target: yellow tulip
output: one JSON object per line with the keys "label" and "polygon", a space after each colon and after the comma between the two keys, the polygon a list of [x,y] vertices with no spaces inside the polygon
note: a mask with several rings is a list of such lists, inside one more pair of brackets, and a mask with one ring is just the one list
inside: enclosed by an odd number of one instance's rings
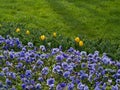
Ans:
{"label": "yellow tulip", "polygon": [[83,46],[84,45],[83,41],[80,41],[79,44],[79,46]]}
{"label": "yellow tulip", "polygon": [[75,42],[78,42],[76,43],[80,42],[80,38],[78,37],[76,37],[75,40]]}
{"label": "yellow tulip", "polygon": [[53,37],[56,37],[56,32],[54,32],[53,35]]}
{"label": "yellow tulip", "polygon": [[46,38],[45,35],[41,35],[40,38],[43,42]]}
{"label": "yellow tulip", "polygon": [[21,31],[20,30],[18,27],[16,30],[17,33]]}
{"label": "yellow tulip", "polygon": [[28,31],[27,29],[26,34],[29,35],[30,33],[29,29]]}

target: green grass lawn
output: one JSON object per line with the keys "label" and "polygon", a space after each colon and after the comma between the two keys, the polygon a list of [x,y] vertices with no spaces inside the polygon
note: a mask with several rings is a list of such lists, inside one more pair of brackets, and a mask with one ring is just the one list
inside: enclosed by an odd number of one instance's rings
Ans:
{"label": "green grass lawn", "polygon": [[[83,35],[89,39],[90,38],[91,39],[100,37],[114,40],[120,40],[120,0],[0,0],[0,22],[3,23],[20,23],[25,24],[25,28],[29,29],[30,30],[46,30],[49,32],[56,32],[64,34],[62,35],[73,36],[77,36],[78,34]],[[0,32],[5,32],[2,30],[0,30]]]}

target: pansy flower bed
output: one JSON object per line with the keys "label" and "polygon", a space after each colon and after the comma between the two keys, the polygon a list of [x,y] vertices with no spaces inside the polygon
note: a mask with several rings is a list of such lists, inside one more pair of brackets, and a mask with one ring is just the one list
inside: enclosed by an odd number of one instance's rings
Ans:
{"label": "pansy flower bed", "polygon": [[98,50],[93,53],[88,53],[85,51],[78,51],[71,47],[67,50],[62,51],[62,46],[61,46],[57,48],[47,48],[43,45],[39,45],[41,46],[39,47],[34,46],[32,42],[28,42],[28,45],[23,45],[21,41],[17,38],[12,38],[8,36],[7,38],[2,38],[4,37],[0,36],[0,90],[120,90],[120,62],[109,57],[104,52],[103,55],[100,55]]}

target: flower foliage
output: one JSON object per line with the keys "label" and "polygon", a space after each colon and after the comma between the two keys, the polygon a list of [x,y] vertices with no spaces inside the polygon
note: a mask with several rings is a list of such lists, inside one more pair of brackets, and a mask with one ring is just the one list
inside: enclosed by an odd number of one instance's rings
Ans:
{"label": "flower foliage", "polygon": [[27,42],[29,43],[25,45],[17,38],[13,38],[9,36],[5,38],[1,36],[0,37],[0,49],[1,47],[0,56],[0,90],[6,90],[4,89],[13,90],[50,90],[101,90],[119,90],[120,86],[120,64],[119,60],[114,60],[108,56],[107,56],[106,52],[101,55],[99,51],[94,51],[94,53],[88,53],[85,51],[81,51],[77,50],[72,47],[66,50],[63,50],[62,46],[61,46],[54,48],[50,48],[43,46],[45,45],[40,45],[40,47],[36,47],[32,42]]}

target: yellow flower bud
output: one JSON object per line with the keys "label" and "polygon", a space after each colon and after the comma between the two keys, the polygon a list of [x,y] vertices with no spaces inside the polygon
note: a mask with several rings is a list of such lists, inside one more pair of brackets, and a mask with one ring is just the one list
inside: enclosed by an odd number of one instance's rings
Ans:
{"label": "yellow flower bud", "polygon": [[17,33],[21,31],[20,30],[18,27],[16,30]]}
{"label": "yellow flower bud", "polygon": [[78,37],[76,37],[75,40],[75,42],[80,42],[80,38]]}
{"label": "yellow flower bud", "polygon": [[29,29],[28,31],[27,29],[26,34],[29,35],[30,33]]}
{"label": "yellow flower bud", "polygon": [[84,45],[83,41],[80,41],[79,44],[79,46],[83,46]]}
{"label": "yellow flower bud", "polygon": [[45,35],[41,35],[40,38],[43,42],[46,38]]}
{"label": "yellow flower bud", "polygon": [[53,37],[56,37],[56,32],[54,32],[53,35]]}

